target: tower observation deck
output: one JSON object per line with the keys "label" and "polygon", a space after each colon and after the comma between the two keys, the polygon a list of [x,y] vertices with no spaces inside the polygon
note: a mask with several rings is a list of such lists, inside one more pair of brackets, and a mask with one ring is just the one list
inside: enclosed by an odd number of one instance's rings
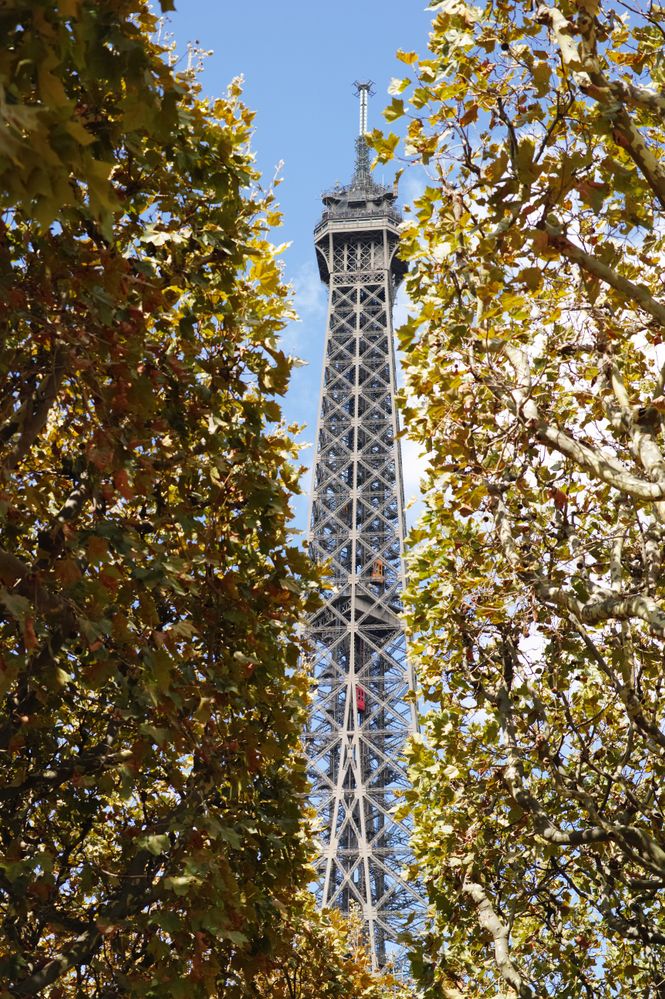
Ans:
{"label": "tower observation deck", "polygon": [[403,576],[404,501],[395,399],[396,377],[392,314],[395,292],[407,269],[397,255],[400,217],[395,192],[371,179],[366,138],[369,83],[356,84],[360,102],[360,133],[356,141],[355,168],[351,182],[323,194],[324,213],[313,233],[320,275],[330,292],[310,518],[310,552],[316,561],[329,563],[332,575],[323,606],[311,616],[307,628],[316,691],[305,739],[314,806],[320,819],[320,850],[317,862],[319,904],[349,911],[356,906],[362,916],[374,968],[400,956],[397,938],[409,914],[423,906],[420,894],[400,876],[409,855],[407,827],[395,820],[393,810],[407,782],[401,755],[407,735],[415,729],[415,706],[405,697],[414,685],[399,615]]}

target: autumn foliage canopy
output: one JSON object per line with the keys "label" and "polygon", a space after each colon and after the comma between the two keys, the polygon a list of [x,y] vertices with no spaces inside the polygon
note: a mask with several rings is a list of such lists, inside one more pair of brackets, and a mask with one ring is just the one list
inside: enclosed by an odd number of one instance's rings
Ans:
{"label": "autumn foliage canopy", "polygon": [[294,631],[315,586],[312,569],[288,536],[289,498],[297,488],[294,446],[280,423],[279,398],[286,389],[291,362],[278,348],[277,335],[291,314],[267,229],[279,221],[270,193],[260,193],[248,148],[251,120],[235,83],[219,101],[202,101],[192,72],[175,70],[169,50],[155,41],[156,19],[142,0],[12,2],[0,10],[0,190],[4,209],[0,226],[0,517],[0,689],[3,701],[0,744],[0,995],[99,995],[192,996],[229,995],[285,942],[282,921],[298,886],[307,882],[310,846],[302,805],[304,775],[297,751],[306,693]]}
{"label": "autumn foliage canopy", "polygon": [[[425,516],[412,536],[408,613],[415,664],[431,709],[423,737],[411,746],[415,865],[426,881],[436,917],[416,963],[427,995],[466,999],[490,995],[580,997],[661,996],[665,977],[665,738],[664,663],[665,641],[665,359],[664,242],[665,174],[665,10],[655,4],[567,0],[541,3],[436,1],[428,56],[401,53],[407,76],[394,82],[388,120],[409,116],[405,154],[426,167],[430,177],[402,238],[401,253],[413,262],[407,286],[415,308],[400,336],[406,356],[405,414],[409,432],[431,455]],[[383,160],[397,147],[397,136],[374,137]]]}

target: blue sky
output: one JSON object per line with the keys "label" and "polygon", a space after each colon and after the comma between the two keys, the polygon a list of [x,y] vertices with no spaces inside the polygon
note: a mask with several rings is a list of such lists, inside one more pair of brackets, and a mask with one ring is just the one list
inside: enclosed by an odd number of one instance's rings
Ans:
{"label": "blue sky", "polygon": [[[352,86],[354,80],[373,79],[377,91],[369,107],[369,127],[384,125],[381,112],[389,100],[387,90],[391,77],[406,75],[407,68],[394,57],[398,48],[425,53],[431,16],[421,0],[338,0],[333,5],[301,0],[233,2],[226,0],[176,0],[177,11],[171,14],[169,28],[182,54],[190,41],[213,53],[204,61],[203,90],[209,96],[221,95],[232,77],[243,75],[245,101],[256,113],[254,146],[258,166],[268,181],[281,161],[283,182],[276,192],[284,215],[284,225],[274,238],[292,243],[284,255],[285,277],[293,284],[300,321],[286,332],[285,349],[309,362],[295,371],[285,408],[287,420],[307,424],[302,440],[314,442],[325,326],[326,296],[315,265],[312,232],[321,211],[320,193],[338,181],[347,182],[353,169],[354,143],[358,128],[358,109]],[[420,464],[408,443],[405,456],[406,497],[415,495]],[[405,175],[399,188],[403,199],[409,200],[422,184],[418,175]],[[306,497],[296,503],[296,526],[306,529]],[[377,178],[392,182],[392,171],[379,168]],[[303,453],[303,463],[312,461],[312,447]]]}

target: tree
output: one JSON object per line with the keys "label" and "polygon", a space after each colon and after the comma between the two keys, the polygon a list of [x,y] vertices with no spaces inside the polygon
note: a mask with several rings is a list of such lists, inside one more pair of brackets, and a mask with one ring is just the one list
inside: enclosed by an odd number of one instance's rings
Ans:
{"label": "tree", "polygon": [[[424,738],[411,744],[414,851],[436,910],[436,922],[416,963],[431,996],[661,996],[665,977],[665,839],[662,786],[665,772],[664,635],[665,456],[663,449],[665,305],[662,292],[665,123],[663,7],[583,0],[532,3],[446,0],[431,4],[435,11],[429,57],[401,53],[416,78],[394,82],[389,121],[407,112],[402,94],[410,93],[407,154],[428,167],[431,178],[402,237],[401,254],[413,262],[407,288],[417,308],[400,335],[406,355],[406,417],[410,434],[432,453],[425,515],[412,537],[407,618],[424,698],[433,704]],[[375,137],[381,159],[389,157],[397,139]]]}
{"label": "tree", "polygon": [[270,192],[261,192],[248,148],[252,116],[240,102],[237,82],[219,101],[202,101],[193,72],[177,71],[171,52],[153,39],[157,23],[144,0],[12,0],[2,5],[0,75],[1,300],[0,497],[0,683],[4,709],[0,724],[0,995],[207,996],[222,994],[250,963],[278,948],[282,916],[308,875],[309,844],[299,740],[308,686],[299,672],[296,626],[317,588],[313,569],[289,536],[289,499],[298,489],[294,443],[279,421],[291,364],[276,340],[291,312],[268,229],[280,220]]}
{"label": "tree", "polygon": [[307,891],[299,896],[299,903],[283,919],[281,936],[285,945],[283,953],[275,956],[263,970],[252,979],[247,995],[255,999],[408,999],[414,992],[388,970],[373,973],[370,969],[368,955],[363,940],[362,920],[356,912],[344,917],[337,909],[316,910],[313,896]]}

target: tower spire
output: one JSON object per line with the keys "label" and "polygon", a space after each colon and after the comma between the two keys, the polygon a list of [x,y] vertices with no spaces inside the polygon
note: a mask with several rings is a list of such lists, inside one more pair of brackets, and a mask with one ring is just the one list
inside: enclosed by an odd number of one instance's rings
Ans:
{"label": "tower spire", "polygon": [[362,138],[367,132],[367,119],[368,97],[374,95],[375,91],[373,81],[363,82],[355,81],[354,86],[356,94],[359,98],[359,134]]}
{"label": "tower spire", "polygon": [[369,150],[366,139],[367,127],[368,98],[375,94],[374,83],[370,80],[365,82],[355,81],[354,86],[356,94],[359,99],[359,134],[356,140],[356,149],[355,166],[352,184],[357,187],[365,187],[371,183],[369,163]]}

